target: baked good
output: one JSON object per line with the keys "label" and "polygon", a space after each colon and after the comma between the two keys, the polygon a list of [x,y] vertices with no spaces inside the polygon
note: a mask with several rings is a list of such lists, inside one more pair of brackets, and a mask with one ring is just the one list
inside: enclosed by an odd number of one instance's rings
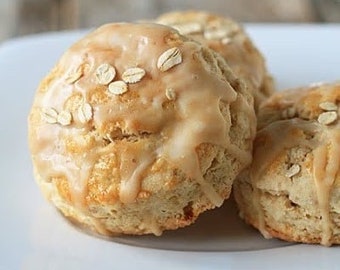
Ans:
{"label": "baked good", "polygon": [[161,25],[142,23],[119,23],[102,26],[76,43],[67,51],[49,74],[42,81],[37,91],[29,117],[29,141],[36,180],[45,196],[68,218],[94,231],[104,235],[127,234],[161,234],[163,230],[175,229],[191,224],[204,211],[221,205],[229,196],[233,180],[240,171],[250,163],[252,143],[255,133],[255,116],[252,97],[244,83],[234,75],[222,57],[199,43],[182,36],[173,28]]}
{"label": "baked good", "polygon": [[235,181],[234,192],[241,216],[245,221],[257,228],[267,237],[275,237],[290,241],[309,243],[320,243],[327,246],[340,243],[340,123],[339,119],[340,107],[340,83],[313,85],[308,87],[280,92],[274,95],[265,102],[259,112],[259,129],[254,144],[253,162],[251,168]]}
{"label": "baked good", "polygon": [[177,12],[172,12],[161,15],[156,21],[158,23],[169,25],[177,29],[182,34],[187,35],[209,47],[222,55],[235,73],[238,76],[242,78],[246,81],[254,96],[256,109],[264,100],[274,92],[274,86],[272,78],[267,71],[264,58],[260,52],[255,46],[241,25],[231,19],[200,11],[181,11]]}

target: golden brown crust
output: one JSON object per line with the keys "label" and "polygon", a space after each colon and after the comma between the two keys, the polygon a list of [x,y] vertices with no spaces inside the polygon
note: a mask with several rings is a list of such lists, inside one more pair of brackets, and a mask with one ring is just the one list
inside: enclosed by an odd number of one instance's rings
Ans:
{"label": "golden brown crust", "polygon": [[231,67],[237,76],[245,79],[254,96],[256,109],[267,98],[274,93],[274,85],[273,80],[266,69],[265,60],[261,53],[253,43],[243,28],[236,22],[229,18],[219,16],[209,13],[201,11],[181,11],[179,12],[172,12],[161,15],[156,21],[158,23],[169,25],[179,30],[179,32],[192,38],[202,43],[212,49],[221,54]]}
{"label": "golden brown crust", "polygon": [[320,243],[324,245],[340,244],[339,234],[340,230],[339,220],[340,212],[339,196],[340,188],[340,126],[339,121],[340,83],[317,85],[285,91],[276,94],[264,102],[259,112],[259,130],[254,143],[254,157],[252,166],[234,184],[234,192],[242,217],[249,223],[260,230],[265,236],[276,237],[289,241],[308,243]]}
{"label": "golden brown crust", "polygon": [[42,82],[38,88],[29,119],[29,138],[36,179],[46,197],[66,216],[101,234],[161,234],[163,230],[175,229],[192,224],[202,212],[220,205],[229,196],[232,183],[237,174],[251,162],[252,141],[255,131],[255,116],[252,96],[242,81],[235,76],[222,57],[197,42],[187,39],[172,28],[153,24],[109,24],[98,29],[75,44],[64,54],[53,70]]}

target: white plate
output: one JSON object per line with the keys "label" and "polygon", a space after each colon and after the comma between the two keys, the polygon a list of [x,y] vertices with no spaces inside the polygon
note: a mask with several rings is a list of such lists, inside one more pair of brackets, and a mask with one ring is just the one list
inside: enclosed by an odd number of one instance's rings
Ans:
{"label": "white plate", "polygon": [[[220,209],[203,214],[195,225],[181,230],[166,233],[161,237],[121,237],[109,241],[85,234],[68,223],[50,206],[45,202],[33,180],[30,159],[27,147],[27,116],[35,90],[39,81],[48,71],[66,48],[73,42],[84,34],[84,32],[68,32],[28,37],[6,42],[0,46],[0,114],[2,118],[0,126],[0,160],[1,168],[0,191],[0,269],[30,269],[34,270],[63,269],[154,269],[298,269],[304,267],[311,269],[337,269],[340,247],[328,248],[310,245],[294,245],[276,240],[264,240],[256,231],[245,225],[238,219],[231,201]],[[277,80],[279,88],[293,87],[319,81],[331,81],[340,79],[340,25],[304,25],[300,26],[288,25],[247,25],[247,29],[257,44],[267,57],[270,69]]]}

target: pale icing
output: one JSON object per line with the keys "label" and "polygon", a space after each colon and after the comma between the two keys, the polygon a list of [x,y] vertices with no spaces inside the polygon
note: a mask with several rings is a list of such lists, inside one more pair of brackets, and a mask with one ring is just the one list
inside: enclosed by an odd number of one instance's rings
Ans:
{"label": "pale icing", "polygon": [[[74,116],[71,125],[63,127],[42,122],[37,125],[32,132],[31,149],[35,166],[39,175],[46,181],[59,176],[65,177],[68,182],[72,200],[79,209],[86,209],[87,184],[94,166],[102,155],[111,153],[113,148],[118,147],[120,166],[119,171],[121,180],[119,194],[121,203],[134,203],[141,189],[144,175],[157,159],[162,158],[181,170],[189,177],[197,181],[203,192],[214,205],[220,206],[224,199],[214,187],[203,178],[196,150],[204,142],[228,149],[245,165],[251,161],[250,153],[233,144],[228,139],[231,126],[230,116],[225,120],[220,110],[221,103],[229,104],[237,100],[237,94],[221,74],[214,74],[200,56],[202,48],[198,43],[178,38],[178,34],[167,27],[150,24],[112,24],[101,27],[71,47],[60,60],[58,67],[67,74],[82,67],[84,73],[75,84],[67,84],[64,76],[53,78],[45,92],[38,92],[34,104],[34,108],[53,108],[60,112],[64,108],[66,99],[76,93],[81,95],[84,102],[91,104],[93,111],[93,119],[83,125]],[[115,79],[119,79],[124,70],[133,67],[143,68],[146,74],[140,82],[128,85],[128,92],[120,96],[112,95],[103,87],[98,90],[95,73],[97,67],[105,62],[115,67],[117,74]],[[89,149],[79,148],[74,154],[67,149],[66,137],[75,138],[91,133],[94,126],[100,134],[108,123],[115,123],[122,131],[127,141],[124,147],[113,139],[109,145],[103,146],[102,138],[94,138]],[[174,46],[178,47],[183,57],[183,62],[165,72],[161,72],[156,66],[158,57],[166,50]],[[142,134],[155,137],[157,142],[149,145],[129,141],[130,136],[137,137]],[[176,99],[172,102],[173,110],[162,107],[169,102],[165,93],[169,87],[176,93]],[[91,93],[98,91],[107,96],[106,101],[92,101]],[[247,106],[247,115],[254,119],[254,112]],[[160,233],[154,225],[154,233]],[[249,140],[253,136],[250,130]],[[229,106],[225,105],[229,114]],[[241,100],[241,106],[245,101]]]}

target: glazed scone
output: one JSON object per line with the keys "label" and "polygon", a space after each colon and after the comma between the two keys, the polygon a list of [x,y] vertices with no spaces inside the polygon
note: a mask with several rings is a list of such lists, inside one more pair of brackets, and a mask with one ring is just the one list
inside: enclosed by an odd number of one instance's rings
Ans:
{"label": "glazed scone", "polygon": [[232,183],[238,173],[251,162],[251,150],[256,128],[252,97],[244,83],[234,75],[222,57],[197,42],[180,35],[175,29],[164,25],[137,23],[106,24],[85,37],[70,48],[39,86],[29,118],[29,140],[36,180],[44,194],[66,217],[103,235],[128,234],[160,234],[165,230],[175,229],[193,223],[201,212],[221,205],[229,196]]}
{"label": "glazed scone", "polygon": [[234,183],[234,194],[240,210],[240,215],[244,220],[260,230],[267,237],[276,237],[286,240],[307,243],[320,243],[324,245],[340,244],[340,116],[340,83],[317,85],[304,88],[284,91],[274,95],[264,103],[259,112],[259,129],[254,144],[253,162],[249,171],[243,173],[241,177]]}
{"label": "glazed scone", "polygon": [[175,28],[183,35],[187,35],[209,47],[222,55],[235,73],[238,76],[244,79],[247,83],[253,94],[255,101],[255,106],[257,111],[259,105],[274,92],[274,86],[273,81],[267,70],[264,58],[260,52],[255,46],[243,28],[236,22],[229,18],[222,17],[202,11],[183,11],[179,12],[172,12],[161,15],[156,21],[158,23],[169,25]]}

